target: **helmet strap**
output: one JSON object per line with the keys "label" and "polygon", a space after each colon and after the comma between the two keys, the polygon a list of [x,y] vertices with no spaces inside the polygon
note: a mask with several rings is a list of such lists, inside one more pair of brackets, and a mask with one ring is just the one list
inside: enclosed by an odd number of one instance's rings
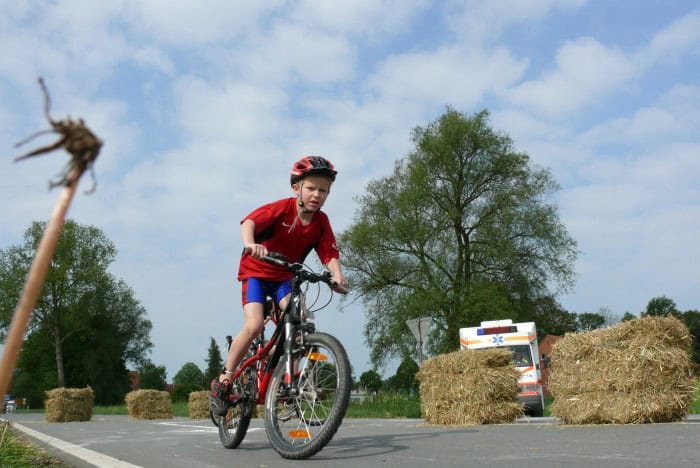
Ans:
{"label": "helmet strap", "polygon": [[312,210],[304,209],[305,205],[302,199],[303,179],[302,177],[298,185],[299,189],[299,193],[297,199],[298,206],[301,208],[301,212],[305,214],[313,213],[313,211]]}
{"label": "helmet strap", "polygon": [[303,177],[299,182],[298,187],[298,191],[297,202],[300,208],[301,206],[302,210],[304,207],[304,203],[302,199]]}

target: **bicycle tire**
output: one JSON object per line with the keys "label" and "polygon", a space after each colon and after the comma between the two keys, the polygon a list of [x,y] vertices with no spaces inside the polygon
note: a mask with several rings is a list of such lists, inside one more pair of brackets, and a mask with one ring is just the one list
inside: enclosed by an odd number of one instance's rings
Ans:
{"label": "bicycle tire", "polygon": [[307,459],[323,449],[336,433],[345,415],[350,397],[351,385],[350,364],[345,350],[340,342],[332,336],[324,333],[313,333],[304,337],[304,346],[294,350],[295,359],[299,359],[298,395],[289,396],[284,383],[285,363],[282,359],[275,368],[266,396],[265,413],[265,426],[268,439],[273,447],[284,459]]}
{"label": "bicycle tire", "polygon": [[219,417],[215,416],[218,420],[218,427],[219,437],[224,447],[228,449],[234,449],[238,447],[245,437],[255,409],[256,391],[254,372],[250,369],[246,369],[234,382],[234,389],[240,391],[243,396],[235,404],[229,407],[225,415]]}

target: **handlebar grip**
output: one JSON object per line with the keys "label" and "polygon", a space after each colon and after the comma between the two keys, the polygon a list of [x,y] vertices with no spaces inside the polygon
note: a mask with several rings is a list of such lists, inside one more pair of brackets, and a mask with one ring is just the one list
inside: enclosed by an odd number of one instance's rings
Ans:
{"label": "handlebar grip", "polygon": [[[268,254],[264,256],[259,257],[259,259],[270,263],[282,266],[289,266],[285,255],[277,252],[268,252]],[[252,255],[253,250],[248,247],[244,247],[242,254],[245,255]]]}
{"label": "handlebar grip", "polygon": [[340,294],[346,295],[350,293],[351,291],[338,283],[334,282],[331,286],[332,290],[339,293]]}

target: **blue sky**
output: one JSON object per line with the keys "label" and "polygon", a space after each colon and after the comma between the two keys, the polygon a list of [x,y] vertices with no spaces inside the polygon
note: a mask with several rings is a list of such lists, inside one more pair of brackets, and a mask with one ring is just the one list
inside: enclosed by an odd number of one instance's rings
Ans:
{"label": "blue sky", "polygon": [[[580,247],[575,289],[558,297],[563,306],[576,314],[608,308],[615,314],[640,313],[652,297],[666,294],[683,310],[700,309],[697,236],[700,224],[700,14],[697,2],[548,0],[458,1],[389,0],[331,1],[216,1],[114,0],[0,1],[0,147],[5,157],[0,160],[0,249],[18,243],[32,220],[48,219],[59,192],[47,192],[47,181],[61,169],[68,156],[56,153],[14,165],[15,142],[46,126],[37,76],[44,76],[53,98],[53,117],[81,116],[106,143],[96,165],[98,188],[93,196],[77,195],[69,214],[77,222],[99,226],[120,250],[111,271],[130,285],[154,322],[152,361],[167,368],[170,378],[189,360],[203,367],[210,335],[220,342],[241,327],[240,289],[235,277],[241,244],[237,223],[255,206],[289,195],[288,175],[290,164],[304,154],[322,154],[333,161],[341,173],[326,207],[337,233],[348,227],[367,182],[390,174],[394,162],[411,151],[410,130],[438,118],[448,105],[468,114],[487,107],[493,127],[510,135],[535,164],[549,168],[563,189],[556,194],[561,219]],[[326,309],[318,314],[318,327],[335,334],[346,344],[357,375],[369,368],[362,330],[365,319],[361,306],[350,306],[342,313]]]}

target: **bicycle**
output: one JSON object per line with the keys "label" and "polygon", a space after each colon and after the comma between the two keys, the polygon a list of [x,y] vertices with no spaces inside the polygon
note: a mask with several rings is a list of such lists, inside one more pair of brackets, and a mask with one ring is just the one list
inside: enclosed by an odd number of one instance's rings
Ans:
{"label": "bicycle", "polygon": [[349,402],[351,387],[351,371],[346,351],[340,342],[329,334],[316,331],[305,303],[305,295],[301,287],[306,283],[325,283],[334,291],[347,295],[349,291],[333,281],[329,272],[317,274],[300,263],[289,263],[278,255],[271,253],[261,259],[289,270],[293,273],[290,300],[285,310],[273,312],[271,318],[276,327],[270,339],[266,342],[263,331],[253,342],[249,351],[232,375],[232,392],[242,396],[229,407],[225,416],[211,415],[218,427],[220,439],[225,448],[236,449],[244,439],[257,404],[264,404],[264,420],[267,437],[274,449],[285,459],[307,459],[319,451],[332,439],[343,420]]}

